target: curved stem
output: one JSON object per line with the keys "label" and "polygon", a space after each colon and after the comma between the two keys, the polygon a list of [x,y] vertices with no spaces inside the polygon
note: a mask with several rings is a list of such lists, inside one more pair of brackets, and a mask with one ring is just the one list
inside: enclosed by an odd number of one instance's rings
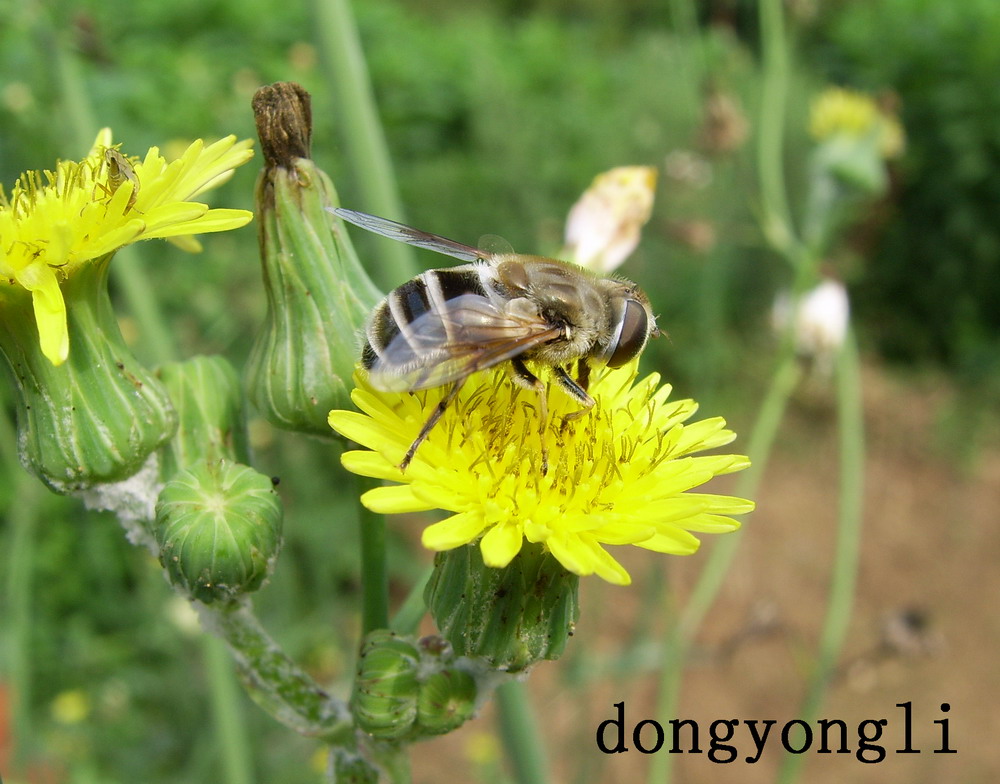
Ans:
{"label": "curved stem", "polygon": [[[854,335],[850,332],[837,359],[837,392],[840,457],[840,502],[837,539],[826,615],[821,633],[817,660],[798,717],[808,724],[815,719],[835,670],[836,661],[843,644],[852,611],[857,575],[862,519],[864,472],[864,434],[859,359]],[[787,755],[779,772],[778,781],[787,784],[795,780],[803,762],[802,755]]]}
{"label": "curved stem", "polygon": [[350,738],[352,725],[348,707],[343,701],[327,695],[310,676],[298,667],[266,633],[252,610],[249,598],[227,604],[197,605],[204,628],[226,641],[235,657],[241,678],[251,698],[272,717],[304,736],[323,738],[331,743]]}

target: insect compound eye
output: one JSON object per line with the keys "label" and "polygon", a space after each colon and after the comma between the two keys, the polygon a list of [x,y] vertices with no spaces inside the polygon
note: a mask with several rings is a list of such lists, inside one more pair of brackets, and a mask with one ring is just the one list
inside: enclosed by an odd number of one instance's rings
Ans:
{"label": "insect compound eye", "polygon": [[615,339],[610,344],[606,353],[608,366],[612,368],[620,367],[638,355],[642,350],[648,338],[648,318],[646,310],[640,302],[629,298],[625,303]]}

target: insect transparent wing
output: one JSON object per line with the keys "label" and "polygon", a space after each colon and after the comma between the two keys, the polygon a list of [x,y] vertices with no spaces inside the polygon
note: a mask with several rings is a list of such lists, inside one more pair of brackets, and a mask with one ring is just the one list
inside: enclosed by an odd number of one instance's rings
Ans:
{"label": "insect transparent wing", "polygon": [[502,237],[494,234],[486,234],[481,236],[478,243],[478,247],[482,256],[488,258],[496,256],[510,256],[515,255],[514,250],[510,243]]}
{"label": "insect transparent wing", "polygon": [[431,388],[462,379],[477,371],[491,367],[558,336],[561,331],[538,318],[504,312],[484,296],[474,294],[465,294],[447,301],[443,308],[429,310],[410,323],[391,340],[370,370],[370,380],[377,388],[388,391],[398,391]]}
{"label": "insect transparent wing", "polygon": [[440,236],[418,230],[400,223],[361,212],[342,208],[328,208],[328,210],[344,220],[371,232],[418,247],[430,250],[467,261],[473,261],[490,257],[490,254]]}

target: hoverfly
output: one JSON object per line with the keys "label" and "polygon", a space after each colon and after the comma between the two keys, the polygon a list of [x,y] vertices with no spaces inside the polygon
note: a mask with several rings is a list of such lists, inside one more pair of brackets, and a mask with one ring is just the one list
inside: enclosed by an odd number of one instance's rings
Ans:
{"label": "hoverfly", "polygon": [[[467,264],[426,271],[390,292],[374,309],[366,329],[360,364],[368,371],[371,384],[382,391],[410,391],[450,385],[406,453],[399,467],[404,471],[417,450],[472,373],[509,361],[512,381],[538,393],[542,431],[548,415],[544,383],[526,366],[528,361],[551,367],[556,382],[583,406],[565,419],[581,417],[596,404],[587,391],[591,363],[616,368],[638,356],[651,336],[659,335],[647,295],[636,285],[623,279],[602,278],[574,264],[541,256],[487,252],[389,220],[353,210],[334,208],[329,210],[350,223],[383,236],[460,259]],[[566,368],[576,362],[576,378]],[[546,463],[543,438],[543,472]]]}

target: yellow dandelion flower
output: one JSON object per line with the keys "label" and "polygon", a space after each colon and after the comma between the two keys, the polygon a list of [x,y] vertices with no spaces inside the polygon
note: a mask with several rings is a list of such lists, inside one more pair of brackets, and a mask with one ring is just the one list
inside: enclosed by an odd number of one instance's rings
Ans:
{"label": "yellow dandelion flower", "polygon": [[0,282],[30,291],[43,354],[56,366],[65,361],[69,351],[66,310],[60,284],[81,265],[101,258],[130,243],[151,238],[168,238],[187,250],[200,250],[200,245],[189,235],[233,229],[246,224],[253,216],[248,210],[214,209],[190,199],[230,177],[234,168],[252,158],[251,142],[231,136],[207,146],[197,139],[180,158],[168,164],[155,146],[142,158],[124,156],[113,143],[110,129],[100,131],[91,150],[83,161],[58,161],[55,171],[30,171],[21,175],[8,197],[0,190]]}
{"label": "yellow dandelion flower", "polygon": [[810,116],[810,130],[814,138],[821,140],[840,133],[856,136],[865,135],[872,130],[878,118],[878,109],[872,98],[862,93],[837,87],[831,87],[821,92],[812,105]]}
{"label": "yellow dandelion flower", "polygon": [[[582,418],[566,422],[564,417],[579,407],[553,384],[549,385],[549,415],[542,449],[537,397],[515,386],[501,368],[471,376],[403,473],[397,465],[445,391],[439,388],[410,393],[378,392],[358,372],[352,399],[362,412],[332,411],[328,420],[335,431],[372,451],[348,451],[341,457],[345,467],[354,473],[401,483],[369,490],[360,500],[369,510],[387,514],[442,509],[453,515],[424,529],[423,546],[440,552],[478,541],[486,566],[507,567],[525,542],[540,543],[570,572],[581,576],[595,574],[614,584],[629,584],[629,574],[604,548],[609,545],[632,545],[663,553],[683,555],[695,552],[700,543],[695,533],[724,533],[740,527],[729,515],[751,512],[753,502],[728,496],[689,492],[713,477],[747,468],[746,456],[694,454],[730,443],[736,436],[718,416],[685,425],[698,408],[694,400],[668,400],[671,390],[655,373],[638,381],[635,362],[621,368],[596,371],[589,390],[597,405]],[[541,469],[547,451],[548,470]]]}
{"label": "yellow dandelion flower", "polygon": [[900,154],[905,144],[905,138],[902,126],[894,115],[883,111],[872,97],[863,93],[838,87],[824,89],[812,104],[810,115],[810,130],[813,137],[820,142],[839,135],[855,138],[869,137],[876,140],[881,157],[889,159]]}
{"label": "yellow dandelion flower", "polygon": [[91,708],[90,698],[82,689],[73,689],[60,692],[53,700],[50,706],[51,713],[54,720],[64,725],[79,724],[89,716]]}

